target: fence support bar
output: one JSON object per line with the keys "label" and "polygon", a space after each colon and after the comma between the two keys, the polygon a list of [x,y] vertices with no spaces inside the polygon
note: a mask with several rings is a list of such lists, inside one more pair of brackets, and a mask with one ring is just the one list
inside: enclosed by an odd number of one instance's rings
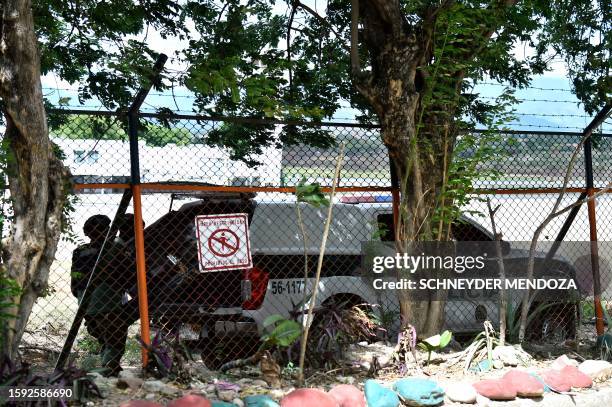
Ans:
{"label": "fence support bar", "polygon": [[[591,266],[593,278],[594,304],[596,323],[596,331],[598,336],[604,334],[604,317],[601,302],[601,288],[599,264],[598,251],[598,242],[596,220],[595,199],[590,199],[587,203],[588,216],[589,222],[590,244],[590,250]],[[594,193],[593,167],[592,165],[592,147],[591,134],[589,134],[584,142],[584,150],[585,170],[587,194],[590,198]],[[589,130],[592,132],[592,128]]]}
{"label": "fence support bar", "polygon": [[[160,54],[157,59],[153,67],[149,83],[141,88],[135,97],[128,111],[128,122],[130,153],[131,183],[131,187],[134,203],[134,218],[137,283],[141,338],[145,345],[150,345],[150,335],[147,290],[146,279],[146,266],[144,246],[144,234],[142,218],[141,191],[141,184],[139,162],[138,133],[139,120],[138,112],[154,82],[159,81],[159,76],[168,57],[164,54]],[[148,362],[148,355],[145,346],[141,347],[142,357],[142,362],[143,368],[147,366]]]}

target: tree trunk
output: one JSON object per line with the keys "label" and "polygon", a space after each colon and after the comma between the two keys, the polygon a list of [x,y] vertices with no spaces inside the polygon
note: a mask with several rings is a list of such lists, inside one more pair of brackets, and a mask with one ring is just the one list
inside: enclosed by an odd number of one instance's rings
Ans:
{"label": "tree trunk", "polygon": [[[371,64],[371,71],[364,72],[360,70],[357,52],[356,36],[352,34],[352,70],[354,86],[363,95],[379,118],[383,141],[386,146],[400,182],[401,197],[399,222],[396,226],[396,244],[398,252],[406,254],[408,242],[433,240],[444,241],[450,238],[449,221],[435,222],[439,208],[453,204],[445,201],[444,192],[448,174],[448,166],[454,143],[454,130],[452,126],[455,107],[453,102],[435,106],[426,100],[433,90],[427,86],[436,86],[436,80],[427,82],[427,66],[431,63],[433,55],[433,36],[436,14],[434,8],[426,17],[422,30],[412,30],[407,23],[399,2],[380,0],[363,0],[359,2],[359,13],[353,13],[353,31],[357,25],[355,21],[359,16],[363,27],[361,31]],[[429,293],[429,298],[416,301],[411,291],[400,291],[400,308],[403,326],[412,324],[421,338],[440,333],[444,320],[445,292]],[[444,86],[458,87],[462,79],[462,73],[444,78]]]}
{"label": "tree trunk", "polygon": [[12,206],[12,217],[10,221],[10,233],[3,247],[2,259],[7,276],[16,281],[21,288],[21,294],[13,299],[15,306],[8,311],[16,318],[9,319],[3,328],[5,353],[12,359],[16,356],[19,344],[33,306],[37,298],[45,293],[51,264],[54,258],[62,223],[62,211],[66,195],[68,172],[56,155],[49,137],[40,79],[40,62],[30,0],[6,0],[1,3],[2,19],[0,23],[0,96],[2,100],[6,122],[5,140],[8,144],[9,156],[7,167],[7,175]]}

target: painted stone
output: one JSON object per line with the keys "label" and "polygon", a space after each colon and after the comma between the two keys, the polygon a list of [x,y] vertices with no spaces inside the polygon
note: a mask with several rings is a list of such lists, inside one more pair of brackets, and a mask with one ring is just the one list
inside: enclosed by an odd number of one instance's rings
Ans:
{"label": "painted stone", "polygon": [[300,388],[302,389],[297,389],[291,392],[281,399],[280,404],[281,407],[309,407],[313,406],[324,407],[338,407],[338,404],[334,398],[321,390],[309,388]]}
{"label": "painted stone", "polygon": [[577,367],[573,366],[565,366],[561,371],[561,373],[570,384],[574,388],[588,388],[592,386],[593,382],[591,378],[586,374],[580,371]]}
{"label": "painted stone", "polygon": [[367,380],[364,387],[366,400],[368,407],[395,407],[399,406],[400,402],[398,395],[393,391],[381,385],[377,382],[373,380]]}
{"label": "painted stone", "polygon": [[556,370],[548,370],[540,373],[540,377],[544,380],[545,384],[553,391],[560,392],[566,392],[571,389],[571,385],[561,373],[560,371]]}
{"label": "painted stone", "polygon": [[339,407],[366,407],[366,402],[365,397],[363,392],[355,386],[346,384],[341,384],[333,387],[328,393],[330,395],[338,402]]}
{"label": "painted stone", "polygon": [[247,396],[243,399],[246,407],[279,407],[279,404],[267,395],[250,395],[252,396]]}
{"label": "painted stone", "polygon": [[168,403],[167,407],[211,407],[212,403],[204,397],[191,394],[193,395],[187,395],[180,398],[172,401]]}
{"label": "painted stone", "polygon": [[504,381],[500,380],[493,380],[490,379],[486,380],[482,380],[473,384],[476,391],[481,395],[489,399],[494,400],[512,400],[516,398],[517,394],[515,389],[511,386],[507,385]]}
{"label": "painted stone", "polygon": [[502,381],[514,388],[518,396],[523,397],[541,397],[544,392],[544,385],[534,377],[526,372],[518,370],[511,370],[502,377]]}
{"label": "painted stone", "polygon": [[444,400],[444,391],[435,381],[421,378],[406,378],[395,381],[394,389],[400,396],[406,404],[414,406],[435,406],[441,404]]}

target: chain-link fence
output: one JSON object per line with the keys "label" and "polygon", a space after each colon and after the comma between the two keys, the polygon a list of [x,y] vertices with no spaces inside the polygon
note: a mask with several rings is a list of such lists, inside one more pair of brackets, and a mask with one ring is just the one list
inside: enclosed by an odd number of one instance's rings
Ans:
{"label": "chain-link fence", "polygon": [[[55,112],[59,118],[50,135],[62,152],[76,183],[69,208],[73,231],[63,236],[50,274],[48,295],[36,302],[23,342],[23,351],[50,350],[59,352],[77,310],[78,299],[89,281],[92,297],[74,349],[80,355],[101,354],[103,364],[116,369],[123,354],[123,364],[140,362],[140,346],[135,338],[140,333],[138,301],[147,296],[151,334],[171,335],[199,352],[208,366],[219,367],[223,362],[251,355],[258,349],[266,320],[273,315],[296,319],[311,291],[328,208],[295,201],[295,188],[298,183],[319,183],[327,193],[334,180],[334,168],[340,143],[344,143],[344,163],[337,181],[337,195],[322,270],[317,306],[333,308],[367,304],[391,339],[399,323],[399,306],[395,297],[384,301],[361,272],[362,242],[392,239],[393,208],[389,161],[377,127],[348,124],[317,125],[183,116],[140,115],[139,142],[146,288],[137,285],[135,209],[132,199],[126,208],[119,203],[130,196],[130,148],[122,116],[107,113]],[[501,205],[496,215],[497,228],[508,243],[508,256],[526,264],[532,234],[554,206],[571,154],[582,137],[575,133],[508,133],[488,141],[495,154],[481,164],[462,218],[453,231],[456,240],[493,240],[484,197],[489,197],[494,206]],[[552,242],[567,228],[556,264],[586,285],[581,299],[559,300],[560,304],[540,311],[530,328],[534,340],[566,340],[576,335],[576,329],[593,317],[590,255],[590,225],[586,207],[579,207],[573,222],[565,222],[571,212],[550,222],[539,240]],[[485,319],[498,320],[498,297],[476,289],[471,295],[450,295],[446,307],[446,327],[459,334],[479,332]],[[607,241],[612,240],[611,199],[606,195],[597,199],[597,225],[603,298],[612,298]],[[600,136],[594,138],[593,167],[595,187],[604,187],[612,173],[612,139]],[[571,204],[586,190],[584,160],[581,152],[570,175],[563,204]],[[475,142],[460,151],[463,158],[475,155]],[[551,247],[548,242],[537,248],[539,257]],[[82,363],[98,364],[97,355]],[[88,281],[97,261],[96,277]],[[305,282],[305,260],[310,278]],[[485,133],[475,133],[469,137],[486,137]],[[303,143],[307,134],[312,144]]]}

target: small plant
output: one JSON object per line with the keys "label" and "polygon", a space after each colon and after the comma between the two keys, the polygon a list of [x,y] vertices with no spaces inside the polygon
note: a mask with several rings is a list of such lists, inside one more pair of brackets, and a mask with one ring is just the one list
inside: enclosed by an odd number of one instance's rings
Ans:
{"label": "small plant", "polygon": [[147,371],[153,374],[157,377],[169,377],[180,382],[187,382],[191,379],[185,365],[186,361],[193,361],[194,359],[189,350],[179,339],[177,334],[165,334],[159,329],[149,344],[144,343],[140,337],[135,337],[141,346],[145,348],[148,352],[150,360],[147,366]]}
{"label": "small plant", "polygon": [[312,334],[308,345],[310,349],[317,350],[308,357],[311,366],[328,366],[339,363],[349,345],[366,340],[371,340],[377,338],[379,332],[384,332],[383,328],[373,319],[367,311],[371,307],[367,304],[348,306],[348,301],[329,301],[315,311],[315,318],[312,325]]}
{"label": "small plant", "polygon": [[607,310],[607,307],[602,307],[603,309],[604,317],[607,323],[608,328],[605,333],[597,337],[596,343],[596,347],[600,352],[600,359],[608,361],[612,356],[612,320]]}
{"label": "small plant", "polygon": [[424,339],[417,344],[420,348],[428,352],[427,364],[429,364],[431,360],[431,355],[433,351],[438,351],[446,347],[450,342],[452,338],[452,332],[447,330],[440,334]]}
{"label": "small plant", "polygon": [[[74,392],[73,399],[77,400],[81,403],[85,403],[89,398],[94,397],[102,398],[102,394],[91,377],[87,375],[88,371],[71,366],[48,375],[38,375],[33,373],[30,365],[26,363],[22,363],[18,365],[14,363],[5,355],[0,366],[0,387],[8,386],[17,387],[34,386],[72,388]],[[62,406],[68,406],[66,401],[61,400],[57,403]],[[10,406],[23,405],[22,403],[8,403],[4,405]],[[35,402],[29,402],[24,405],[36,405]]]}
{"label": "small plant", "polygon": [[[509,343],[519,343],[520,321],[520,313],[521,303],[516,303],[514,306],[510,301],[507,303],[506,318],[506,329],[507,327],[506,336]],[[537,317],[541,315],[542,312],[551,307],[559,304],[553,303],[542,303],[533,309],[529,314],[527,318],[527,327]]]}
{"label": "small plant", "polygon": [[[297,342],[302,333],[301,325],[294,320],[284,318],[283,316],[276,314],[266,318],[263,323],[268,332],[261,337],[261,343],[256,353],[248,358],[235,360],[222,365],[219,370],[222,372],[239,367],[256,364],[266,355],[268,364],[272,364],[276,363],[273,357],[273,352],[280,350],[288,349]],[[277,370],[280,372],[280,365]]]}
{"label": "small plant", "polygon": [[468,372],[473,364],[477,365],[484,360],[488,360],[490,366],[492,366],[493,361],[492,352],[495,347],[499,345],[499,338],[494,330],[490,321],[484,321],[484,331],[480,332],[469,346],[464,350],[456,361],[459,361],[465,357],[464,366],[464,372]]}

